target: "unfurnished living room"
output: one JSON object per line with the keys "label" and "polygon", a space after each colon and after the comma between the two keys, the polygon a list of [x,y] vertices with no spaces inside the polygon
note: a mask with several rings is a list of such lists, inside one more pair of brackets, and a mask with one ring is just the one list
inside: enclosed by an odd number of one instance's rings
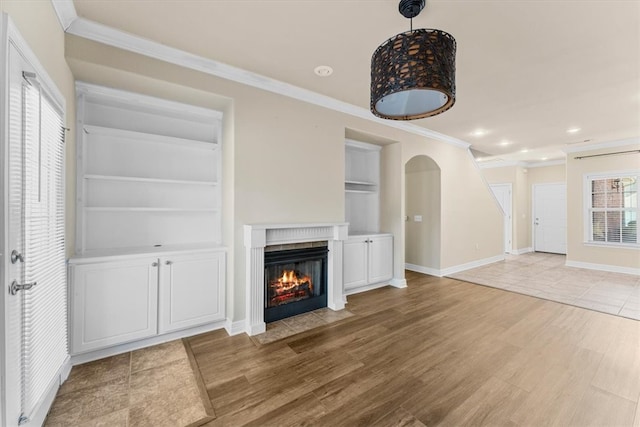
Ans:
{"label": "unfurnished living room", "polygon": [[640,0],[0,0],[0,223],[0,426],[476,426],[640,426],[640,242],[637,231],[640,167]]}

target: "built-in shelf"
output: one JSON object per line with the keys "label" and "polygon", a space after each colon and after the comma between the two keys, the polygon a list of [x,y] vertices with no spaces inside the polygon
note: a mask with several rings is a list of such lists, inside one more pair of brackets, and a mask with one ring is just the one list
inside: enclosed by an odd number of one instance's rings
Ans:
{"label": "built-in shelf", "polygon": [[379,214],[380,146],[352,140],[346,140],[345,145],[345,218],[349,225],[349,234],[358,233],[375,233],[379,231]]}
{"label": "built-in shelf", "polygon": [[182,149],[187,148],[206,150],[214,150],[218,148],[218,144],[214,142],[209,142],[163,135],[133,131],[115,128],[90,125],[85,125],[83,128],[85,133],[90,134],[94,134],[108,136],[115,138],[124,139],[131,141],[152,143],[154,144],[159,143],[177,145]]}
{"label": "built-in shelf", "polygon": [[195,213],[210,212],[219,212],[219,209],[213,208],[176,208],[154,207],[85,207],[85,210],[89,212],[150,212],[148,213],[157,212],[182,212],[186,213],[191,212]]}
{"label": "built-in shelf", "polygon": [[221,137],[222,116],[220,112],[77,82],[77,128],[82,130],[77,133],[77,216],[76,251],[77,255],[107,253],[126,254],[131,252],[129,248],[150,248],[157,244],[169,247],[221,243]]}
{"label": "built-in shelf", "polygon": [[94,180],[123,181],[168,184],[197,185],[214,186],[218,183],[214,181],[205,181],[183,180],[172,179],[139,177],[127,176],[101,175],[91,174],[85,174],[83,179]]}

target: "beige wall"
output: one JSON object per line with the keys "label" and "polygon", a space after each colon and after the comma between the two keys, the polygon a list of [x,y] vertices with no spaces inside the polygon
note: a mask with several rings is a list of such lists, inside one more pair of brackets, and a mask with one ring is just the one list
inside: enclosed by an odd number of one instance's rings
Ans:
{"label": "beige wall", "polygon": [[[440,193],[441,185],[439,169],[433,160],[425,156],[416,156],[407,162],[405,169],[405,213],[408,218],[405,224],[405,263],[432,269],[440,269],[440,260],[441,242]],[[420,215],[423,220],[419,222],[415,221],[415,215]]]}
{"label": "beige wall", "polygon": [[[381,158],[381,229],[394,234],[394,275],[397,280],[404,278],[404,164],[412,156],[423,154],[432,157],[444,171],[443,180],[447,193],[442,210],[451,219],[443,225],[442,236],[449,236],[442,249],[441,266],[454,266],[500,254],[500,239],[496,239],[493,230],[497,226],[495,207],[466,150],[434,141],[381,124],[347,115],[265,91],[238,84],[68,35],[65,54],[78,80],[124,89],[211,108],[220,107],[233,118],[228,125],[234,127],[224,139],[226,203],[231,203],[232,207],[225,206],[225,243],[231,252],[228,309],[232,320],[243,320],[245,308],[245,250],[243,244],[243,225],[253,223],[320,222],[344,222],[344,129],[352,129],[398,143],[384,146]],[[488,220],[481,224],[469,214],[474,211],[488,212]],[[472,193],[470,198],[460,188],[470,188]]]}
{"label": "beige wall", "polygon": [[585,204],[584,195],[585,178],[587,175],[640,169],[640,154],[633,154],[576,159],[574,157],[640,149],[640,141],[628,145],[588,151],[571,153],[567,155],[567,186],[568,218],[570,218],[568,226],[568,247],[567,262],[585,263],[618,267],[624,269],[640,270],[640,250],[636,248],[627,248],[605,247],[585,244],[585,221],[584,208]]}
{"label": "beige wall", "polygon": [[[66,141],[75,141],[75,130],[73,125],[75,120],[74,79],[64,57],[65,41],[65,36],[56,14],[50,1],[1,0],[0,5],[0,12],[7,13],[39,61],[62,94],[66,102],[66,123],[69,130],[66,134]],[[67,143],[66,148],[67,163],[66,168],[66,180],[67,184],[66,201],[66,206],[74,206],[74,194],[73,190],[75,179],[75,145]],[[66,217],[66,231],[67,253],[72,254],[75,225],[75,209],[67,208]]]}

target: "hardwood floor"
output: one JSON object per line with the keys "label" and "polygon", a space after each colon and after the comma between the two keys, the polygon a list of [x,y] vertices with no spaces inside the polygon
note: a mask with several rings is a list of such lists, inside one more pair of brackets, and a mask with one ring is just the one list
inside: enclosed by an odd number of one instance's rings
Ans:
{"label": "hardwood floor", "polygon": [[245,335],[229,337],[222,330],[188,339],[217,418],[207,426],[237,425],[278,426],[298,425],[351,426],[491,425],[640,426],[640,322],[503,290],[407,272],[409,288],[399,289],[388,287],[349,297],[348,308],[355,316],[265,345]]}

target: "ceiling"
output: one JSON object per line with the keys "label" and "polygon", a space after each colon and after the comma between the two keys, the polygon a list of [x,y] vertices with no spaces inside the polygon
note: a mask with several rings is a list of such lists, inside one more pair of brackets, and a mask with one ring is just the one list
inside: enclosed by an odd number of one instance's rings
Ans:
{"label": "ceiling", "polygon": [[[640,0],[427,0],[427,7],[413,22],[414,28],[437,28],[451,33],[457,40],[457,100],[452,109],[438,116],[412,121],[417,125],[469,142],[479,157],[532,162],[563,158],[562,148],[568,145],[600,143],[640,136]],[[369,108],[370,60],[373,52],[384,40],[409,29],[409,21],[399,14],[397,0],[74,0],[77,14],[81,17],[176,48],[298,86],[364,108]],[[330,77],[317,77],[312,70],[319,65],[330,65],[335,71]],[[479,129],[485,131],[481,137],[473,134]],[[580,128],[576,133],[567,133],[570,128]]]}

